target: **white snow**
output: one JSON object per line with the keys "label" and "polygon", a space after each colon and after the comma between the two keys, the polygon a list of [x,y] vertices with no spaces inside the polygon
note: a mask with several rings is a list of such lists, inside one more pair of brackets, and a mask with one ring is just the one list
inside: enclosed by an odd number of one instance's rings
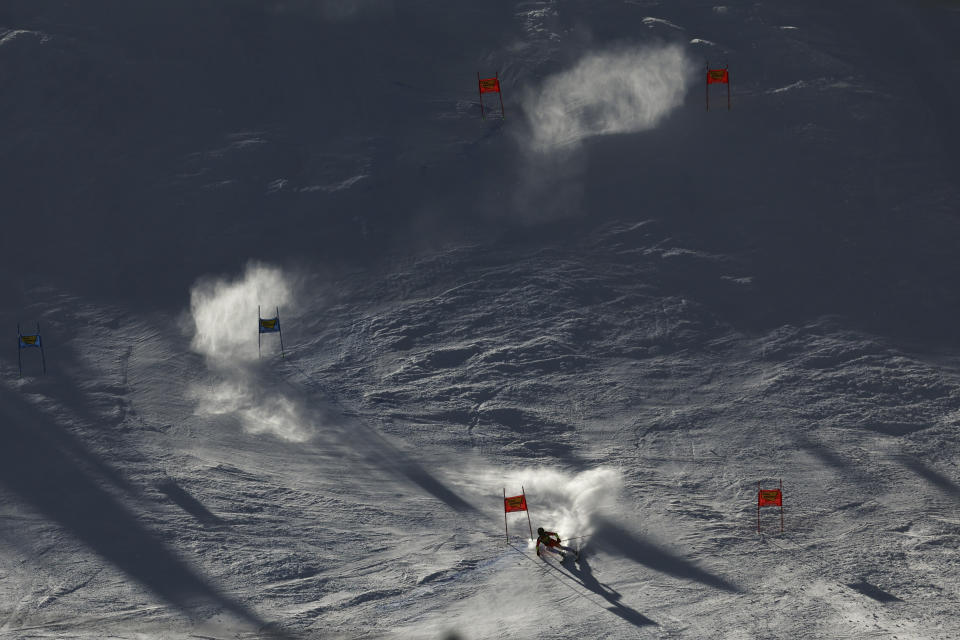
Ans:
{"label": "white snow", "polygon": [[[955,12],[925,4],[829,3],[810,9],[777,3],[533,2],[498,4],[321,1],[97,8],[17,6],[0,11],[5,248],[0,266],[10,347],[0,358],[0,638],[461,638],[884,638],[950,640],[960,637],[960,355],[955,337],[957,210]],[[724,50],[732,73],[732,110],[719,92],[704,109],[702,45]],[[540,526],[556,531],[582,552],[579,561],[536,556],[529,532]],[[501,77],[506,117],[480,120],[476,72]],[[40,321],[48,374],[35,350],[25,350],[19,378],[12,329]],[[757,483],[772,489],[783,479],[784,531],[774,507],[756,514]],[[267,318],[279,307],[285,358],[277,335],[256,333],[257,305]],[[502,498],[523,490],[531,511],[504,515]],[[13,44],[38,32],[51,35],[28,57]]]}

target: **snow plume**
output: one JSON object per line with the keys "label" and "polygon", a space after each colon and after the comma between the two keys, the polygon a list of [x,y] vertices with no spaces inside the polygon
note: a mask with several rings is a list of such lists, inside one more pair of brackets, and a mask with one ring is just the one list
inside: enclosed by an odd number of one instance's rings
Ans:
{"label": "snow plume", "polygon": [[191,290],[191,311],[195,326],[192,348],[205,357],[213,375],[209,387],[197,393],[198,412],[207,415],[236,415],[251,433],[270,433],[287,440],[301,442],[311,438],[311,432],[303,417],[299,402],[279,384],[276,377],[260,370],[273,361],[278,348],[276,335],[266,335],[266,353],[270,354],[262,361],[258,358],[256,313],[258,304],[263,306],[262,317],[273,317],[276,307],[289,310],[293,297],[294,279],[279,268],[250,262],[239,279],[208,278],[199,280]]}
{"label": "snow plume", "polygon": [[635,133],[655,127],[663,117],[681,105],[693,77],[694,66],[680,46],[667,45],[654,48],[635,48],[587,55],[571,69],[548,77],[538,89],[527,93],[523,100],[524,109],[530,124],[530,147],[540,153],[571,147],[592,136],[622,133]]}
{"label": "snow plume", "polygon": [[203,355],[215,366],[226,367],[257,360],[257,328],[255,315],[258,304],[263,306],[263,317],[273,317],[276,307],[286,307],[292,298],[291,279],[278,268],[250,262],[240,280],[229,280],[218,278],[200,280],[191,290],[191,310],[196,327],[192,348]]}
{"label": "snow plume", "polygon": [[198,412],[202,415],[237,416],[247,432],[258,434],[267,433],[291,442],[305,442],[313,436],[310,421],[305,418],[300,404],[282,390],[272,388],[269,382],[257,380],[251,367],[234,370],[228,377],[213,381],[208,388],[198,391],[195,395],[198,405]]}
{"label": "snow plume", "polygon": [[600,518],[613,512],[622,483],[621,472],[607,466],[578,473],[571,473],[549,468],[532,469],[509,474],[506,480],[508,495],[518,493],[521,485],[525,488],[534,529],[540,526],[557,533],[564,539],[590,535],[594,530]]}

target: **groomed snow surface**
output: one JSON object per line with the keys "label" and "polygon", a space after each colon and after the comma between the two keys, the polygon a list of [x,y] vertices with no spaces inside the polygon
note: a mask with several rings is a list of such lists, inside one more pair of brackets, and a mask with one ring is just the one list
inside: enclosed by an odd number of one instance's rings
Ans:
{"label": "groomed snow surface", "polygon": [[[372,0],[120,4],[99,0],[74,5],[16,0],[0,10],[4,225],[0,279],[9,295],[0,315],[11,349],[0,354],[0,638],[425,638],[954,639],[960,636],[960,345],[954,336],[960,278],[956,107],[960,106],[960,15],[954,2],[728,3],[612,1],[482,3]],[[554,530],[580,551],[579,560],[535,556],[525,513],[509,513],[506,541],[502,497],[526,492],[532,525]],[[41,376],[38,350],[22,350],[24,377],[18,377],[12,327],[41,325],[49,373]],[[703,67],[730,65],[734,109],[727,111],[725,86],[711,86],[711,111],[704,110]],[[480,120],[476,72],[502,78],[505,115],[486,94],[488,120]],[[785,513],[765,507],[757,532],[756,484],[775,489],[782,478]],[[265,318],[279,306],[285,357],[276,334],[255,333],[257,305]]]}

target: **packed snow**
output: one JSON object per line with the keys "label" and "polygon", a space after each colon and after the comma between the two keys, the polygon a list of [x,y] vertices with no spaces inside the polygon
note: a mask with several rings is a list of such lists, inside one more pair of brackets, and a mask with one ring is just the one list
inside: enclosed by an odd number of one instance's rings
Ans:
{"label": "packed snow", "polygon": [[[960,520],[959,161],[960,13],[953,2],[730,2],[584,0],[499,3],[373,0],[171,0],[136,3],[9,0],[0,9],[0,168],[5,220],[0,266],[10,350],[0,353],[0,638],[154,639],[325,638],[491,639],[496,638],[880,638],[952,640],[960,636]],[[481,118],[477,79],[498,73],[505,110]],[[535,554],[536,528],[557,532],[580,557]],[[38,349],[12,349],[17,323],[26,335],[39,323],[47,372]],[[706,65],[730,71],[731,109],[723,85],[705,85]],[[757,490],[780,487],[785,508],[757,508]],[[261,318],[279,313],[282,335],[256,332]],[[504,497],[523,493],[530,511],[504,513]]]}

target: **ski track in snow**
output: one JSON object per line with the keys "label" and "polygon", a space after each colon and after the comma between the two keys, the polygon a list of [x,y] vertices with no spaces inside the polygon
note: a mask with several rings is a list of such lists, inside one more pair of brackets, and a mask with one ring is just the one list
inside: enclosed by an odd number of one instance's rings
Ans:
{"label": "ski track in snow", "polygon": [[[316,65],[263,101],[245,78],[243,117],[198,99],[190,115],[221,128],[199,134],[177,115],[168,140],[130,152],[118,140],[150,141],[151,123],[107,112],[74,77],[130,106],[158,99],[148,82],[204,51],[185,33],[183,54],[113,43],[74,17],[0,15],[0,48],[6,83],[26,107],[11,107],[10,153],[35,167],[47,135],[89,161],[90,176],[70,177],[50,153],[51,174],[75,188],[84,211],[35,223],[51,235],[50,261],[89,226],[150,239],[93,246],[90,266],[125,254],[146,306],[119,296],[85,294],[14,265],[0,272],[27,300],[3,318],[42,323],[49,375],[40,377],[36,351],[23,351],[25,377],[3,353],[0,449],[0,638],[677,638],[882,638],[952,640],[960,636],[960,517],[960,354],[935,342],[872,331],[825,303],[763,323],[754,318],[785,303],[769,289],[778,275],[802,297],[802,283],[750,261],[765,250],[787,254],[821,227],[825,249],[801,258],[828,283],[855,277],[834,265],[884,275],[891,305],[873,315],[904,313],[951,288],[950,278],[913,291],[941,236],[949,241],[957,195],[940,142],[953,140],[942,107],[922,100],[951,90],[917,76],[915,96],[897,82],[909,65],[876,72],[886,37],[828,7],[807,11],[756,3],[520,2],[511,7],[402,8],[372,0],[347,11],[289,2],[257,17],[290,31],[269,48],[241,13],[221,37],[231,57],[249,50],[230,39],[235,28],[279,69]],[[229,279],[248,254],[272,255],[289,242],[292,258],[275,272],[291,281],[292,300],[281,309],[287,358],[266,347],[222,362],[195,350],[187,289],[176,302],[153,300],[137,251],[160,254],[170,270]],[[641,59],[663,43],[731,65],[734,109],[704,109],[701,83],[642,126],[595,126],[602,108],[562,87],[578,64],[629,49]],[[156,175],[130,177],[187,235],[155,237],[154,214],[100,219],[85,197],[107,197],[102,176],[157,153]],[[532,522],[579,539],[580,561],[535,556],[523,513],[503,519],[502,498],[525,486]],[[924,55],[935,79],[955,51],[929,36],[920,13],[886,4],[870,8]],[[531,150],[530,109],[550,86],[549,110],[579,144]],[[313,242],[368,241],[378,232],[398,239],[361,266],[325,262]],[[473,68],[500,72],[507,112],[499,123],[480,121]],[[764,509],[757,532],[756,488],[784,480],[784,533],[776,509]],[[900,242],[916,244],[923,260],[899,260]],[[443,223],[472,230],[452,239],[431,230]],[[64,205],[52,195],[35,206],[39,217]],[[70,135],[74,130],[97,131],[90,150]],[[331,64],[351,57],[363,82]],[[244,72],[266,82],[255,61],[242,59]],[[26,114],[38,94],[43,128]],[[125,85],[126,64],[148,71]],[[843,222],[862,206],[871,221]],[[53,76],[55,89],[41,83],[37,64]],[[790,166],[790,190],[774,179]],[[470,29],[447,22],[461,11]],[[64,273],[82,269],[64,256]],[[253,307],[225,310],[247,318]],[[323,97],[309,86],[324,78]],[[916,221],[898,228],[903,211]]]}
{"label": "ski track in snow", "polygon": [[[457,491],[469,488],[469,501],[486,501],[486,515],[465,527],[419,489],[364,469],[364,453],[354,460],[333,458],[310,446],[274,445],[236,430],[239,425],[209,425],[181,405],[177,410],[186,425],[141,428],[167,413],[166,406],[204,376],[164,343],[183,343],[183,338],[142,323],[118,329],[132,350],[84,356],[88,420],[114,415],[108,429],[120,452],[135,444],[138,457],[164,465],[168,476],[204,509],[190,510],[153,492],[153,504],[143,514],[181,549],[207,557],[218,537],[224,541],[205,564],[217,581],[229,583],[235,567],[250,566],[258,594],[253,601],[308,633],[334,633],[345,624],[402,637],[442,626],[435,604],[519,589],[545,593],[592,624],[605,624],[614,638],[646,618],[654,623],[636,628],[641,637],[688,637],[710,632],[679,612],[712,609],[734,626],[738,609],[773,608],[780,622],[758,623],[751,633],[777,633],[818,623],[789,614],[798,597],[843,635],[925,633],[924,610],[957,598],[955,582],[910,597],[912,580],[922,584],[938,548],[921,541],[960,535],[957,521],[926,514],[916,504],[916,477],[938,480],[941,473],[917,458],[884,452],[889,436],[837,429],[784,449],[780,463],[764,460],[756,476],[779,467],[786,479],[788,533],[756,536],[750,503],[752,479],[732,452],[754,435],[749,431],[729,433],[723,440],[705,435],[714,416],[744,405],[750,396],[759,415],[799,392],[798,399],[849,374],[866,381],[901,375],[900,384],[875,386],[870,393],[903,397],[914,383],[930,400],[940,397],[934,371],[907,356],[884,353],[883,347],[819,324],[762,341],[763,348],[742,338],[724,347],[766,358],[710,357],[706,366],[692,350],[667,360],[654,349],[643,368],[629,366],[601,344],[619,339],[605,336],[582,364],[631,387],[643,380],[645,420],[632,453],[618,453],[620,437],[597,441],[587,452],[598,460],[636,461],[632,486],[642,523],[637,539],[669,535],[671,548],[692,565],[671,567],[688,573],[695,566],[732,579],[744,592],[727,595],[617,558],[601,548],[588,556],[596,583],[579,581],[561,566],[531,567],[496,539],[496,493],[456,480]],[[502,357],[488,359],[482,346],[450,358],[448,339],[404,349],[404,360],[420,361],[382,410],[383,395],[350,397],[353,390],[373,387],[386,370],[374,363],[398,357],[372,347],[375,341],[390,344],[374,324],[366,324],[355,350],[273,364],[295,386],[322,379],[306,396],[333,394],[359,403],[360,418],[405,438],[408,454],[428,461],[427,447],[469,447],[470,438],[424,430],[459,393],[487,395],[533,399],[522,388],[494,390]],[[485,301],[503,294],[504,272],[496,267],[467,284],[413,297],[376,321],[413,329],[437,306],[458,307],[457,318],[476,318]],[[486,409],[473,429],[485,425],[486,451],[509,451],[517,429],[527,428]],[[552,365],[537,394],[548,392],[526,415],[545,426],[565,418],[544,413],[568,386],[552,379],[565,371]],[[880,585],[870,582],[889,572],[873,562],[842,557],[849,549],[863,549],[902,564],[911,554],[928,567],[919,572],[900,565]],[[492,345],[523,344],[524,326],[487,318],[486,336]],[[900,522],[932,529],[906,557],[890,531]],[[831,487],[843,489],[849,481],[872,483],[870,498],[832,508]],[[42,597],[48,607],[63,599],[97,592],[98,572],[74,585]],[[103,625],[161,613],[147,606],[74,624]],[[508,270],[513,283],[544,272],[542,258],[529,258]],[[677,336],[677,319],[665,314],[651,346]],[[607,403],[595,400],[575,413],[586,430]],[[64,621],[15,626],[14,630],[62,630]],[[547,324],[534,331],[547,336],[568,321],[540,315]],[[387,427],[400,415],[422,427],[399,432]],[[867,595],[870,585],[896,599],[884,604]],[[455,478],[454,467],[433,463],[431,473]],[[395,410],[410,395],[420,416]],[[147,476],[138,478],[129,496],[143,496]],[[844,514],[861,512],[874,526],[859,525]],[[536,363],[521,351],[510,352],[508,361]],[[846,444],[837,454],[817,449],[835,441]],[[708,420],[690,431],[690,412]],[[825,495],[812,503],[804,494],[815,487]],[[337,360],[344,357],[358,366],[344,373]],[[250,590],[236,587],[227,595],[250,598]],[[665,258],[662,252],[645,253],[653,265]],[[84,419],[65,420],[85,435]],[[776,527],[776,515],[764,514],[765,528]],[[562,268],[576,272],[584,267],[573,260]],[[44,410],[61,413],[54,403],[40,403]],[[382,298],[360,290],[358,300]],[[656,314],[668,308],[653,296]],[[665,313],[691,313],[682,304]],[[284,528],[264,536],[274,522]],[[554,623],[574,624],[563,614]],[[308,380],[295,372],[312,368]],[[949,499],[950,480],[940,482]],[[89,333],[99,334],[94,315]],[[795,379],[806,368],[809,381]],[[355,326],[345,311],[342,324]],[[295,353],[313,353],[297,344]]]}

